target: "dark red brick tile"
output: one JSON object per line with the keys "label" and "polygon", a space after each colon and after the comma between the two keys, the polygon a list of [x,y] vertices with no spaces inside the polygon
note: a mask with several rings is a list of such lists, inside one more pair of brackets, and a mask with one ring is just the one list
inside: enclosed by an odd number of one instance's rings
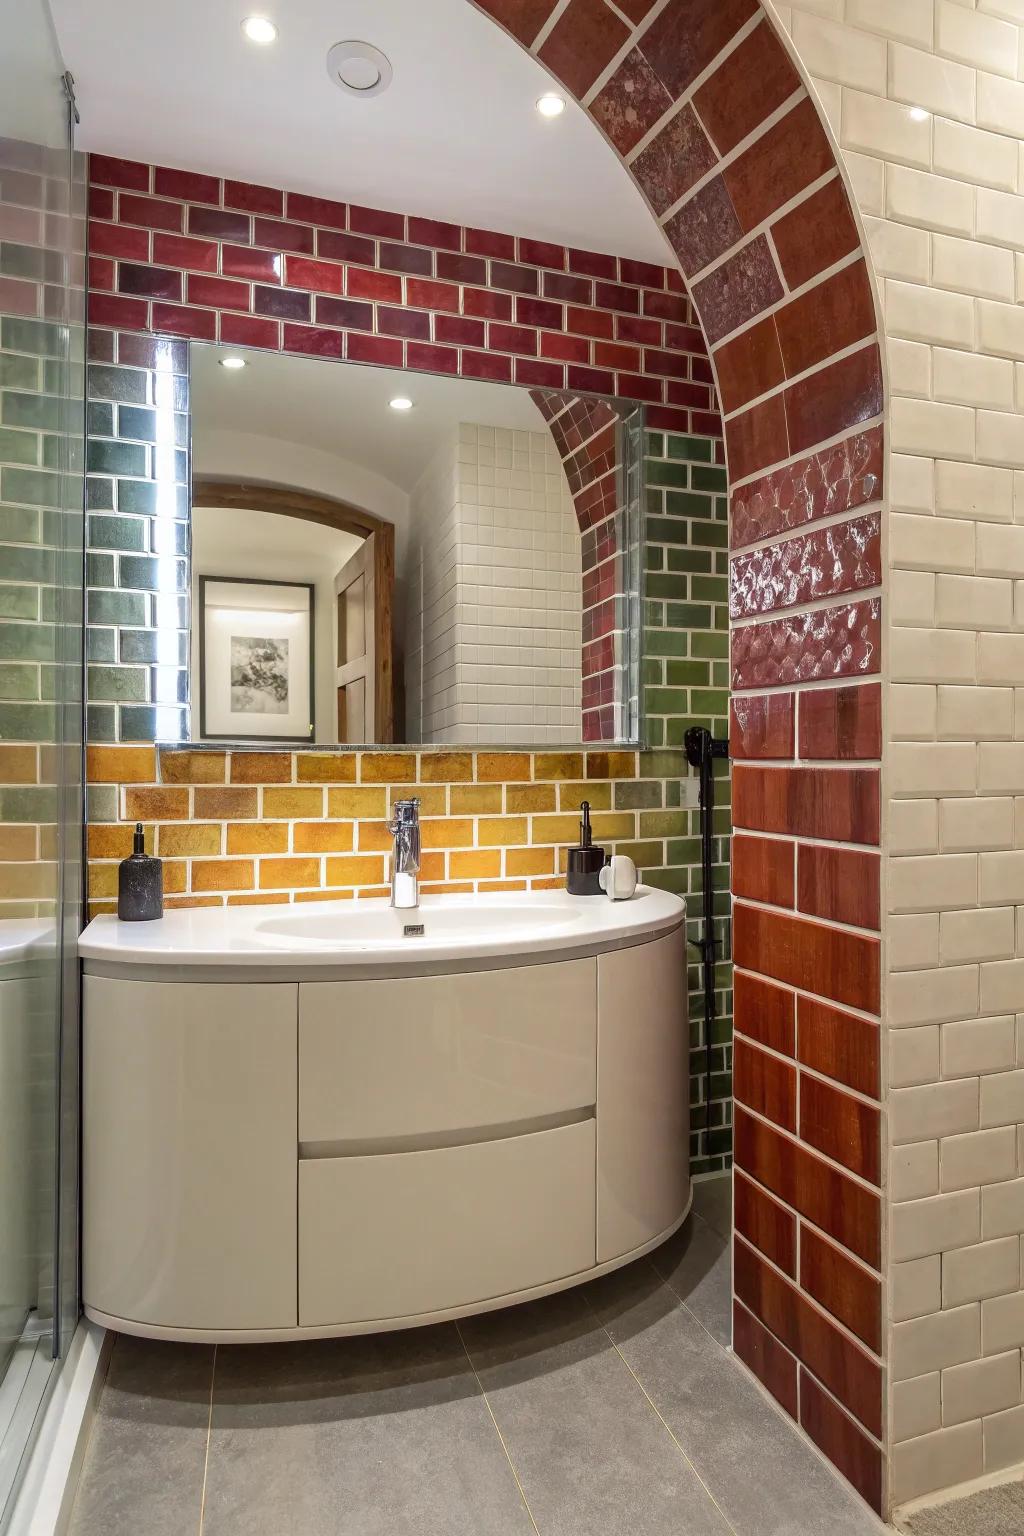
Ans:
{"label": "dark red brick tile", "polygon": [[614,318],[608,313],[598,309],[569,306],[566,312],[565,324],[567,330],[573,333],[609,340],[614,336]]}
{"label": "dark red brick tile", "polygon": [[229,313],[219,316],[219,340],[223,343],[277,350],[279,345],[279,329],[278,322],[264,318]]}
{"label": "dark red brick tile", "polygon": [[734,698],[730,703],[730,754],[733,759],[769,758],[792,759],[794,751],[794,696],[788,693]]}
{"label": "dark red brick tile", "polygon": [[153,258],[155,262],[188,270],[215,273],[217,269],[219,247],[217,242],[157,232],[153,236]]}
{"label": "dark red brick tile", "polygon": [[289,220],[308,225],[313,225],[341,231],[348,227],[348,209],[347,204],[322,197],[290,192],[287,199],[287,215]]}
{"label": "dark red brick tile", "polygon": [[880,414],[883,407],[883,390],[881,366],[878,347],[873,344],[837,362],[820,369],[814,374],[790,387],[785,395],[791,452],[801,453],[857,424]]}
{"label": "dark red brick tile", "polygon": [[[406,283],[406,302],[413,306],[457,314],[460,310],[460,291],[458,286],[419,278],[407,278]],[[389,295],[389,302],[400,302],[400,293],[393,298]]]}
{"label": "dark red brick tile", "polygon": [[378,307],[378,328],[381,334],[404,337],[420,341],[429,341],[431,337],[431,325],[429,313],[412,309],[386,306]]}
{"label": "dark red brick tile", "polygon": [[488,327],[488,343],[492,349],[501,352],[511,352],[526,355],[535,355],[537,351],[537,331],[527,327],[492,323]]}
{"label": "dark red brick tile", "polygon": [[733,491],[731,502],[731,543],[735,548],[827,516],[838,515],[879,498],[882,490],[883,448],[881,427],[874,427]]}
{"label": "dark red brick tile", "polygon": [[251,247],[224,244],[220,247],[222,271],[226,275],[267,283],[281,283],[284,257],[272,251],[255,249]]}
{"label": "dark red brick tile", "polygon": [[318,324],[370,332],[373,328],[373,306],[368,302],[337,298],[319,294],[315,300],[315,317]]}
{"label": "dark red brick tile", "polygon": [[182,276],[178,271],[150,266],[143,266],[120,262],[118,276],[118,287],[120,292],[136,296],[151,297],[180,301],[182,297]]}
{"label": "dark red brick tile", "polygon": [[877,1354],[881,1352],[882,1341],[881,1300],[881,1283],[879,1278],[852,1260],[845,1252],[826,1240],[811,1226],[803,1223],[800,1235],[800,1285],[807,1294],[846,1326]]}
{"label": "dark red brick tile", "polygon": [[857,261],[792,301],[774,315],[787,377],[793,377],[838,352],[875,333],[877,326],[873,296],[864,261]]}
{"label": "dark red brick tile", "polygon": [[214,208],[189,206],[187,223],[188,233],[220,240],[228,240],[238,243],[249,243],[251,236],[251,220],[247,214]]}
{"label": "dark red brick tile", "polygon": [[[495,292],[488,289],[462,288],[462,310],[464,314],[483,319],[494,319],[508,321],[513,319],[513,298],[511,294]],[[516,303],[527,301],[517,299]]]}
{"label": "dark red brick tile", "polygon": [[518,296],[515,301],[515,318],[519,324],[557,330],[561,330],[564,325],[564,310],[560,304],[546,300]]}
{"label": "dark red brick tile", "polygon": [[573,248],[568,251],[568,265],[570,271],[582,275],[615,281],[618,271],[617,261],[614,256]]}
{"label": "dark red brick tile", "polygon": [[392,240],[402,241],[406,240],[406,220],[404,215],[362,207],[357,205],[351,205],[348,211],[349,229],[354,233]]}
{"label": "dark red brick tile", "polygon": [[309,293],[255,285],[253,292],[253,308],[256,313],[275,318],[303,321],[309,321],[311,317],[311,298]]}
{"label": "dark red brick tile", "polygon": [[[315,234],[313,226],[255,217],[253,221],[254,230],[253,241],[257,245],[284,252],[309,255],[314,254]],[[228,231],[225,237],[231,239],[242,238]]]}
{"label": "dark red brick tile", "polygon": [[639,48],[634,48],[625,58],[591,104],[589,111],[622,155],[627,155],[672,105],[673,98],[655,73]]}
{"label": "dark red brick tile", "polygon": [[858,603],[770,620],[732,630],[730,643],[732,688],[737,689],[759,689],[791,686],[796,683],[875,674],[879,672],[881,628],[879,599],[873,598]]}
{"label": "dark red brick tile", "polygon": [[407,346],[407,364],[409,368],[428,372],[454,375],[458,373],[459,354],[457,348],[437,345],[427,345],[411,340]]}
{"label": "dark red brick tile", "polygon": [[741,28],[758,12],[757,0],[670,0],[668,4],[643,35],[639,46],[675,100],[707,68]]}
{"label": "dark red brick tile", "polygon": [[542,275],[544,299],[562,301],[577,305],[592,305],[594,298],[594,285],[589,279],[569,274],[545,271]]}
{"label": "dark red brick tile", "polygon": [[766,19],[742,41],[695,93],[694,102],[701,119],[721,155],[726,154],[753,131],[800,87],[800,80],[782,44]]}
{"label": "dark red brick tile", "polygon": [[[665,287],[666,270],[651,263],[631,258],[620,257],[618,262],[620,282],[637,285],[660,291]],[[676,292],[684,293],[685,289],[681,287]]]}
{"label": "dark red brick tile", "polygon": [[114,194],[111,190],[94,186],[90,186],[87,197],[89,218],[94,219],[112,220],[114,216]]}
{"label": "dark red brick tile", "polygon": [[780,1053],[793,1056],[796,1048],[796,998],[793,992],[758,975],[738,970],[734,974],[734,1013],[736,1029],[749,1038],[755,1040]]}
{"label": "dark red brick tile", "polygon": [[571,0],[568,8],[558,19],[539,51],[540,61],[559,78],[577,98],[582,98],[629,37],[629,28],[600,0]]}
{"label": "dark red brick tile", "polygon": [[737,903],[734,910],[734,961],[740,968],[754,971],[786,984],[862,1011],[878,1013],[880,1002],[880,941],[804,918]]}
{"label": "dark red brick tile", "polygon": [[722,409],[730,413],[781,384],[786,376],[774,315],[767,317],[715,351],[714,358]]}
{"label": "dark red brick tile", "polygon": [[[623,396],[648,402],[660,402],[666,397],[667,381],[639,373],[628,372],[620,376],[618,390]],[[601,354],[613,344],[597,341],[594,346],[595,362],[602,364],[607,361]]]}
{"label": "dark red brick tile", "polygon": [[404,344],[403,340],[348,332],[346,339],[346,355],[350,361],[389,367],[402,367]]}
{"label": "dark red brick tile", "polygon": [[[434,275],[434,255],[432,251],[422,247],[401,243],[381,241],[379,245],[378,261],[381,268],[413,275],[430,277]],[[373,264],[373,243],[363,237],[350,237],[367,248],[358,259],[365,264]]]}
{"label": "dark red brick tile", "polygon": [[434,333],[436,341],[482,348],[486,345],[486,328],[483,322],[474,318],[442,314],[437,314],[434,323]]}
{"label": "dark red brick tile", "polygon": [[752,229],[793,198],[803,189],[835,167],[835,158],[814,103],[805,96],[776,124],[770,128],[723,172],[736,213],[744,230]]}
{"label": "dark red brick tile", "polygon": [[338,330],[285,323],[283,327],[283,351],[319,357],[341,358],[344,353],[344,333]]}
{"label": "dark red brick tile", "polygon": [[436,255],[436,274],[439,279],[453,282],[475,284],[487,284],[486,259],[473,255],[440,251]]}
{"label": "dark red brick tile", "polygon": [[798,1368],[796,1360],[746,1308],[734,1298],[733,1305],[733,1348],[737,1355],[794,1420],[798,1414]]}
{"label": "dark red brick tile", "polygon": [[423,245],[449,252],[460,252],[462,247],[462,232],[460,226],[434,219],[415,216],[408,216],[408,239],[410,243]]}
{"label": "dark red brick tile", "polygon": [[[596,341],[594,349],[594,362],[596,366],[613,368],[620,372],[625,371],[639,370],[641,366],[641,353],[640,348],[606,341]],[[661,399],[661,389],[657,380],[644,381],[649,384],[650,392],[649,398]]]}
{"label": "dark red brick tile", "polygon": [[512,360],[510,356],[466,349],[462,353],[462,364],[461,371],[464,376],[479,378],[496,382],[512,382]]}
{"label": "dark red brick tile", "polygon": [[565,383],[565,372],[564,365],[530,358],[516,358],[514,369],[515,383],[524,386],[539,386],[547,388],[562,389]]}
{"label": "dark red brick tile", "polygon": [[89,181],[106,186],[144,192],[150,189],[150,167],[145,163],[93,153],[89,155]]}
{"label": "dark red brick tile", "polygon": [[217,317],[214,311],[154,302],[152,306],[152,329],[156,331],[194,339],[211,341],[216,339]]}
{"label": "dark red brick tile", "polygon": [[285,281],[288,286],[312,291],[341,295],[343,286],[343,267],[339,264],[315,260],[309,258],[290,255],[285,260]]}
{"label": "dark red brick tile", "polygon": [[661,215],[716,165],[717,158],[695,114],[689,105],[685,105],[650,142],[632,163],[631,170],[657,215]]}
{"label": "dark red brick tile", "polygon": [[208,274],[194,273],[188,276],[187,302],[211,307],[248,312],[250,308],[250,288],[248,284]]}
{"label": "dark red brick tile", "polygon": [[733,1087],[735,1100],[789,1131],[796,1131],[796,1071],[792,1065],[752,1045],[741,1036],[736,1037],[734,1047],[733,1070]]}
{"label": "dark red brick tile", "polygon": [[602,308],[639,315],[640,303],[640,294],[636,288],[616,283],[598,282],[595,286],[595,304]]}
{"label": "dark red brick tile", "polygon": [[878,845],[880,822],[879,776],[877,768],[851,769],[804,767],[767,767],[737,762],[733,772],[733,816],[737,827],[789,836]]}
{"label": "dark red brick tile", "polygon": [[[346,270],[346,293],[348,297],[397,304],[402,302],[402,279],[397,275],[361,268],[351,267]],[[410,295],[410,302],[421,302]]]}
{"label": "dark red brick tile", "polygon": [[693,287],[693,299],[709,341],[714,344],[782,298],[783,288],[766,238],[761,234]]}
{"label": "dark red brick tile", "polygon": [[799,705],[799,753],[805,759],[848,760],[878,759],[881,755],[881,689],[878,683],[859,686],[810,691],[801,695]]}
{"label": "dark red brick tile", "polygon": [[823,1454],[857,1490],[873,1510],[881,1515],[883,1511],[882,1495],[883,1454],[879,1446],[870,1440],[806,1370],[800,1370],[800,1420],[802,1427]]}
{"label": "dark red brick tile", "polygon": [[[89,227],[89,251],[95,255],[147,263],[150,256],[150,231],[91,220]],[[161,262],[169,259],[154,253],[154,259]]]}
{"label": "dark red brick tile", "polygon": [[685,296],[672,292],[658,292],[647,290],[642,295],[643,315],[669,322],[687,322],[690,318],[689,306]]}
{"label": "dark red brick tile", "polygon": [[881,1112],[843,1090],[801,1072],[800,1093],[800,1134],[803,1141],[871,1183],[881,1184]]}
{"label": "dark red brick tile", "polygon": [[798,851],[797,906],[802,912],[829,920],[874,930],[880,929],[880,859],[878,854],[800,843]]}
{"label": "dark red brick tile", "polygon": [[684,204],[665,224],[665,232],[687,276],[692,277],[739,242],[742,236],[742,230],[723,177],[719,175],[707,183]]}
{"label": "dark red brick tile", "polygon": [[614,394],[616,386],[614,374],[609,371],[570,364],[567,371],[567,383],[569,388],[586,392]]}
{"label": "dark red brick tile", "polygon": [[878,1098],[880,1094],[880,1032],[877,1024],[809,997],[799,997],[797,1007],[798,1030],[797,1039],[797,1055],[801,1064],[871,1097]]}
{"label": "dark red brick tile", "polygon": [[518,243],[518,256],[520,261],[541,267],[563,270],[567,267],[567,248],[552,242],[520,237]]}
{"label": "dark red brick tile", "polygon": [[109,292],[113,290],[114,284],[115,263],[113,259],[98,255],[90,255],[88,262],[88,282],[90,289]]}
{"label": "dark red brick tile", "polygon": [[229,208],[269,216],[282,216],[284,209],[284,195],[280,190],[240,181],[226,180],[224,184],[224,205]]}
{"label": "dark red brick tile", "polygon": [[860,238],[843,184],[838,176],[772,225],[772,236],[786,281],[792,289],[799,287],[858,247]]}
{"label": "dark red brick tile", "polygon": [[765,1190],[736,1169],[733,1186],[735,1229],[783,1271],[792,1276],[796,1274],[796,1245],[797,1223],[793,1213],[769,1196]]}
{"label": "dark red brick tile", "polygon": [[153,190],[156,194],[186,201],[219,205],[222,188],[218,177],[158,166],[154,171]]}
{"label": "dark red brick tile", "polygon": [[795,845],[792,841],[776,838],[753,837],[736,832],[732,841],[732,888],[734,895],[776,906],[792,908],[794,904],[795,878]]}
{"label": "dark red brick tile", "polygon": [[[340,260],[366,266],[375,266],[377,259],[377,243],[372,239],[365,236],[320,229],[316,233],[316,249],[318,257]],[[381,260],[381,266],[388,266],[393,264]],[[388,248],[394,250],[394,244]]]}
{"label": "dark red brick tile", "polygon": [[589,361],[591,350],[590,342],[581,337],[565,336],[554,333],[541,333],[540,348],[542,356],[559,362],[572,363],[585,363]]}
{"label": "dark red brick tile", "polygon": [[544,24],[555,7],[556,0],[479,0],[480,8],[491,16],[528,47],[532,44]]}
{"label": "dark red brick tile", "polygon": [[154,229],[180,233],[184,224],[184,206],[180,203],[124,193],[118,198],[118,215],[121,223],[140,225]]}
{"label": "dark red brick tile", "polygon": [[769,398],[733,417],[725,423],[730,478],[742,479],[786,458],[789,453],[788,427],[784,399],[780,394]]}
{"label": "dark red brick tile", "polygon": [[514,236],[502,233],[471,228],[465,229],[465,248],[467,252],[509,261],[514,261],[516,253],[516,244]]}

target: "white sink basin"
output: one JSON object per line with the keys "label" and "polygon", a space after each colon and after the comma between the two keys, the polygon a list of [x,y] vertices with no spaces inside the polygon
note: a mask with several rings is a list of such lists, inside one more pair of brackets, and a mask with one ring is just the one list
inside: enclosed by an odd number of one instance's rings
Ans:
{"label": "white sink basin", "polygon": [[343,948],[353,944],[391,946],[403,940],[411,946],[424,940],[482,939],[488,937],[518,938],[526,934],[568,930],[583,923],[584,913],[563,906],[532,904],[468,904],[462,905],[422,905],[415,909],[398,910],[389,906],[336,908],[330,912],[298,912],[257,921],[254,932],[270,940],[309,942]]}

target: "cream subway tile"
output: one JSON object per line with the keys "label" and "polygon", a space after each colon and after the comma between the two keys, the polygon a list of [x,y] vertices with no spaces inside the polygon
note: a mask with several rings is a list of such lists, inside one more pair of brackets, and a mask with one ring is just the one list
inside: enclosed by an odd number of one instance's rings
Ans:
{"label": "cream subway tile", "polygon": [[863,155],[853,151],[847,151],[844,155],[845,166],[850,179],[857,205],[864,215],[883,216],[885,201],[885,166],[882,160]]}
{"label": "cream subway tile", "polygon": [[[951,461],[938,461],[935,466],[936,476],[936,511],[945,517],[968,518],[978,521],[1012,523],[1014,514],[1014,491],[1012,471],[995,467]],[[981,527],[976,530],[980,537]]]}
{"label": "cream subway tile", "polygon": [[990,630],[1009,629],[1013,621],[1013,594],[1011,581],[992,578],[942,573],[938,576],[936,586],[936,608],[938,625],[943,628]]}
{"label": "cream subway tile", "polygon": [[933,515],[935,511],[935,461],[924,457],[896,454],[890,454],[889,494],[891,507],[894,512],[907,512]]}
{"label": "cream subway tile", "polygon": [[803,65],[813,76],[886,96],[886,40],[855,28],[842,25],[825,18],[794,10],[792,35],[795,47]]}
{"label": "cream subway tile", "polygon": [[891,1427],[893,1443],[897,1443],[926,1434],[939,1428],[941,1422],[940,1373],[935,1372],[897,1383],[893,1385]]}
{"label": "cream subway tile", "polygon": [[[895,1324],[893,1331],[892,1370],[894,1380],[903,1380],[979,1358],[981,1341],[980,1307],[977,1303],[955,1309],[937,1312]],[[966,1201],[967,1196],[959,1195],[954,1197],[938,1197],[943,1200]],[[907,1207],[899,1207],[894,1213],[894,1219]]]}
{"label": "cream subway tile", "polygon": [[992,634],[980,633],[977,638],[977,679],[979,683],[1001,683],[1013,685],[1024,685],[1024,634]]}
{"label": "cream subway tile", "polygon": [[[969,631],[938,631],[921,628],[907,629],[893,628],[889,638],[891,676],[894,681],[930,683],[949,682],[974,682],[978,675],[977,660],[977,641],[974,633]],[[1006,681],[1001,676],[983,680]],[[1024,663],[1024,648],[1021,658]]]}
{"label": "cream subway tile", "polygon": [[982,1191],[982,1236],[985,1240],[1001,1237],[1012,1236],[1016,1237],[1024,1233],[1024,1178],[1017,1178],[1004,1183],[991,1186]]}
{"label": "cream subway tile", "polygon": [[[988,904],[1024,902],[1024,851],[993,851],[981,853],[979,858],[980,870],[979,890],[981,902]],[[1013,958],[1006,956],[993,958]]]}
{"label": "cream subway tile", "polygon": [[[891,686],[890,701],[890,720],[893,739],[901,741],[925,741],[934,740],[937,727],[937,691],[934,686],[919,684],[895,684]],[[898,571],[893,573],[895,590],[897,577],[915,577],[924,573]],[[935,578],[930,578],[933,587]]]}
{"label": "cream subway tile", "polygon": [[[895,1089],[890,1095],[889,1129],[893,1145],[956,1135],[978,1128],[979,1085],[976,1078],[931,1083],[922,1086]],[[936,1071],[938,1057],[936,1041]]]}
{"label": "cream subway tile", "polygon": [[[979,1010],[979,966],[973,965],[891,974],[888,987],[888,1016],[890,1028],[911,1027],[927,1023],[944,1023],[976,1016]],[[1009,962],[993,962],[984,968],[995,971]],[[985,1007],[984,1013],[997,1013],[998,1007]],[[968,1130],[972,1126],[957,1127]]]}
{"label": "cream subway tile", "polygon": [[938,810],[939,802],[934,799],[918,799],[891,802],[889,812],[889,850],[892,855],[910,855],[938,852]]}
{"label": "cream subway tile", "polygon": [[[1009,192],[1015,191],[1017,178],[1017,145],[1013,139],[973,128],[961,123],[938,117],[934,120],[933,139],[934,170],[941,174]],[[981,225],[979,192],[979,234],[983,239],[988,237]]]}
{"label": "cream subway tile", "polygon": [[847,87],[843,90],[840,140],[844,148],[882,157],[889,163],[899,162],[926,170],[931,168],[931,121],[915,115],[910,107]]}
{"label": "cream subway tile", "polygon": [[1024,1343],[1024,1291],[1018,1291],[987,1299],[982,1302],[982,1343],[984,1356],[995,1355],[1007,1350],[1019,1350]]}
{"label": "cream subway tile", "polygon": [[981,1476],[984,1466],[981,1420],[971,1422],[950,1427],[906,1441],[893,1448],[890,1482],[890,1498],[895,1505]]}
{"label": "cream subway tile", "polygon": [[[1020,1246],[1017,1237],[1006,1237],[995,1241],[976,1243],[959,1249],[945,1250],[942,1256],[942,1286],[943,1308],[948,1310],[975,1301],[1012,1292],[1018,1288],[1020,1277]],[[1010,1406],[1004,1403],[995,1406]]]}
{"label": "cream subway tile", "polygon": [[1024,1445],[1024,1407],[1018,1407],[983,1418],[984,1464],[986,1473],[996,1472],[1019,1465],[1021,1458],[1021,1450]]}
{"label": "cream subway tile", "polygon": [[820,105],[825,117],[837,140],[841,140],[842,107],[843,89],[838,83],[820,79],[815,82]]}
{"label": "cream subway tile", "polygon": [[1017,73],[1019,35],[1016,27],[996,18],[945,0],[938,0],[936,15],[936,51],[965,64],[1015,78]]}
{"label": "cream subway tile", "polygon": [[934,624],[935,608],[935,574],[925,571],[911,571],[898,568],[892,572],[891,589],[891,615],[893,624],[911,627],[928,627]]}
{"label": "cream subway tile", "polygon": [[984,1015],[992,1015],[1014,1011],[1020,1007],[1021,1000],[1024,996],[1024,959],[1008,961],[989,962],[982,965],[980,983],[980,1012]]}
{"label": "cream subway tile", "polygon": [[[938,1141],[934,1140],[929,1142],[911,1143],[890,1149],[890,1196],[893,1202],[900,1203],[915,1201],[938,1194]],[[936,1310],[939,1305],[939,1280],[938,1261],[937,1257],[916,1262],[935,1263],[934,1295],[936,1304],[923,1307],[924,1311]]]}
{"label": "cream subway tile", "polygon": [[980,523],[976,531],[976,557],[978,574],[988,574],[1024,578],[1024,526],[1017,525],[1007,526],[997,523]]}
{"label": "cream subway tile", "polygon": [[889,911],[894,914],[973,906],[978,902],[978,856],[971,853],[892,858],[889,865]]}
{"label": "cream subway tile", "polygon": [[942,59],[920,49],[894,43],[890,48],[890,94],[893,98],[947,117],[973,122],[975,117],[975,72],[963,65]]}
{"label": "cream subway tile", "polygon": [[889,335],[930,344],[972,349],[975,343],[975,305],[968,296],[930,288],[921,283],[906,283],[887,278],[885,282],[885,304],[887,331]]}
{"label": "cream subway tile", "polygon": [[941,1026],[941,1056],[943,1077],[951,1078],[981,1075],[991,1072],[1011,1070],[1015,1064],[1015,1022],[1013,1014],[1004,1016],[953,1022]]}
{"label": "cream subway tile", "polygon": [[905,513],[893,513],[889,520],[889,560],[894,567],[953,573],[972,573],[975,568],[975,528],[973,523],[965,520],[932,517]]}
{"label": "cream subway tile", "polygon": [[[889,965],[891,970],[896,971],[935,967],[939,966],[939,913],[930,913],[890,916],[887,928]],[[912,1034],[916,1031],[903,1031],[904,1034]]]}
{"label": "cream subway tile", "polygon": [[1024,303],[1024,253],[1015,252],[1015,302],[1019,305]]}
{"label": "cream subway tile", "polygon": [[1014,1176],[1016,1169],[1016,1134],[1013,1128],[1003,1127],[946,1138],[940,1141],[940,1181],[943,1192],[993,1184]]}
{"label": "cream subway tile", "polygon": [[1021,1397],[1021,1353],[1017,1350],[977,1361],[969,1362],[943,1370],[941,1376],[942,1417],[944,1425],[963,1423],[1019,1405]]}
{"label": "cream subway tile", "polygon": [[978,347],[981,352],[991,355],[1024,360],[1024,308],[1014,305],[979,299],[975,301],[978,330]]}
{"label": "cream subway tile", "polygon": [[[926,230],[880,218],[868,217],[864,222],[874,269],[879,277],[897,279],[910,284],[927,284],[930,276],[930,236]],[[1016,173],[1016,150],[1014,146],[1014,169]]]}
{"label": "cream subway tile", "polygon": [[1000,17],[1006,20],[1024,24],[1024,0],[977,0],[977,8],[980,12]]}
{"label": "cream subway tile", "polygon": [[[979,242],[991,242],[983,248],[987,251],[994,246],[1007,246],[1006,255],[1010,256],[1024,244],[1024,198],[1014,192],[1004,192],[982,188],[978,190],[977,221],[977,237]],[[1015,296],[1015,282],[1014,288],[1008,296],[1011,301]]]}
{"label": "cream subway tile", "polygon": [[[910,798],[973,793],[976,787],[977,771],[977,748],[971,743],[941,742],[930,743],[924,742],[903,743],[895,742],[890,749],[890,792],[896,796]],[[895,633],[913,634],[921,631],[903,631]],[[959,870],[960,866],[952,866],[950,874]]]}
{"label": "cream subway tile", "polygon": [[1024,85],[995,75],[981,72],[977,77],[977,126],[1020,138],[1024,136]]}
{"label": "cream subway tile", "polygon": [[1024,467],[1024,417],[1015,413],[984,410],[978,410],[976,431],[977,458],[981,461],[1012,468]]}
{"label": "cream subway tile", "polygon": [[937,692],[938,717],[937,721],[938,735],[941,740],[959,740],[978,741],[996,738],[1011,738],[1013,734],[1013,690],[1007,688],[939,685]]}
{"label": "cream subway tile", "polygon": [[847,0],[846,21],[874,33],[930,49],[933,41],[933,22],[934,0],[901,0],[897,6],[890,0]]}
{"label": "cream subway tile", "polygon": [[962,182],[899,165],[887,165],[885,210],[887,217],[942,233],[969,237],[973,231],[975,216],[975,188]]}
{"label": "cream subway tile", "polygon": [[939,1026],[930,1025],[917,1028],[894,1030],[889,1032],[889,1088],[898,1088],[933,1083],[939,1078]]}
{"label": "cream subway tile", "polygon": [[930,347],[923,343],[891,338],[887,342],[890,388],[894,394],[929,399],[932,393],[932,352]]}
{"label": "cream subway tile", "polygon": [[984,1128],[996,1126],[1011,1126],[1024,1121],[1024,1070],[1019,1069],[1014,1071],[988,1075],[981,1079],[980,1112],[980,1125]]}
{"label": "cream subway tile", "polygon": [[1012,410],[1014,398],[1013,364],[1010,360],[985,357],[975,353],[937,348],[933,354],[934,375],[933,384],[936,399],[968,406]]}
{"label": "cream subway tile", "polygon": [[1010,794],[1020,790],[1024,783],[1024,742],[983,742],[978,747],[978,789],[984,794]]}
{"label": "cream subway tile", "polygon": [[940,917],[940,949],[942,965],[959,964],[974,960],[981,961],[1009,959],[1014,957],[1014,909],[1010,907],[998,907],[979,911],[944,911]]}
{"label": "cream subway tile", "polygon": [[930,1315],[941,1310],[941,1257],[937,1254],[893,1265],[891,1298],[892,1322],[901,1322]]}
{"label": "cream subway tile", "polygon": [[1015,279],[1012,252],[994,244],[984,244],[978,239],[967,239],[935,234],[932,238],[932,281],[938,287],[997,301],[1014,301]]}

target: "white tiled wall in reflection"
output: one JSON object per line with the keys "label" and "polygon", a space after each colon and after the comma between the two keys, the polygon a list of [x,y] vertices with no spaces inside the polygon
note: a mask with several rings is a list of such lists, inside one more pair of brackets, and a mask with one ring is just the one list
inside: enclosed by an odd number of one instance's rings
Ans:
{"label": "white tiled wall in reflection", "polygon": [[408,739],[432,743],[556,744],[581,738],[581,539],[570,493],[551,435],[462,423],[456,439],[445,445],[413,494],[406,669]]}
{"label": "white tiled wall in reflection", "polygon": [[1024,1344],[1024,356],[1024,6],[1020,0],[793,0],[773,8],[811,75],[840,144],[866,227],[884,311],[890,365],[888,664],[891,679],[884,774],[889,797],[886,1021],[889,1041],[890,1227],[891,1500],[904,1501],[1024,1462],[1021,1349]]}

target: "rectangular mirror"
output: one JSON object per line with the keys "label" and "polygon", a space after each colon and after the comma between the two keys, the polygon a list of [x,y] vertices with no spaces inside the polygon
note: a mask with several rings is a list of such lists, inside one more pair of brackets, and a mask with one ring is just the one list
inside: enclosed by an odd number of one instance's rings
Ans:
{"label": "rectangular mirror", "polygon": [[423,744],[552,746],[639,742],[640,558],[644,409],[634,402],[194,343],[190,346],[191,477],[189,697],[192,741],[335,745]]}

